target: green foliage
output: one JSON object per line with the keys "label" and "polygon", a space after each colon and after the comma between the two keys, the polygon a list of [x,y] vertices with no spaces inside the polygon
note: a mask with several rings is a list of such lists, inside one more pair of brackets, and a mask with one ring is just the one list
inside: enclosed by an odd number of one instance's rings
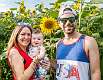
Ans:
{"label": "green foliage", "polygon": [[[5,46],[6,48],[6,44],[4,43],[7,43],[8,39],[10,36],[11,32],[15,25],[16,24],[12,16],[14,16],[10,14],[6,15],[3,13],[3,15],[0,19],[0,37],[1,35],[0,42],[0,52],[3,52],[2,51]],[[1,53],[0,53],[0,54],[1,54]]]}
{"label": "green foliage", "polygon": [[2,79],[3,80],[12,80],[12,76],[11,71],[8,65],[7,66],[7,62],[4,56],[0,62],[2,64],[0,66],[1,70],[1,74],[0,78],[2,78],[0,80]]}
{"label": "green foliage", "polygon": [[0,76],[0,80],[12,80],[12,74],[10,73],[12,73],[9,66],[8,66],[6,57],[5,56],[5,51],[3,51],[2,56],[0,62],[0,70],[1,68]]}
{"label": "green foliage", "polygon": [[96,3],[103,3],[103,0],[91,0],[91,2]]}
{"label": "green foliage", "polygon": [[68,1],[74,1],[72,0],[57,0],[57,3],[60,3]]}

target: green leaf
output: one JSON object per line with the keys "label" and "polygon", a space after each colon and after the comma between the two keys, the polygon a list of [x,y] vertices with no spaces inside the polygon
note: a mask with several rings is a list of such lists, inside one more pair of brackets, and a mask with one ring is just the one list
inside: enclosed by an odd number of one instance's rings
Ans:
{"label": "green leaf", "polygon": [[17,10],[17,8],[10,8],[10,10]]}
{"label": "green leaf", "polygon": [[57,18],[58,14],[58,12],[54,11],[50,11],[50,16],[54,18]]}
{"label": "green leaf", "polygon": [[57,3],[60,3],[68,1],[75,1],[73,0],[57,0]]}
{"label": "green leaf", "polygon": [[91,2],[96,3],[103,3],[103,0],[91,0]]}

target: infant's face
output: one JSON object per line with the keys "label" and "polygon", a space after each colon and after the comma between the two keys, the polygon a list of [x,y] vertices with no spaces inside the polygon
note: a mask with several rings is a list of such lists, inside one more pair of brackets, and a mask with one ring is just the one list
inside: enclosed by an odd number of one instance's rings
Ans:
{"label": "infant's face", "polygon": [[34,46],[39,46],[43,44],[43,36],[40,32],[39,34],[32,34],[31,44]]}

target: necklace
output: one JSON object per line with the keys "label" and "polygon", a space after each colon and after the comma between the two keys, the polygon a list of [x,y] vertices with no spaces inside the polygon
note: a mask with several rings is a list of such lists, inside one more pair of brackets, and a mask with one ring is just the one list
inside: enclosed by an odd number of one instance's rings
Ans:
{"label": "necklace", "polygon": [[73,38],[68,37],[64,37],[65,40],[72,40]]}
{"label": "necklace", "polygon": [[71,39],[68,37],[64,37],[64,39]]}
{"label": "necklace", "polygon": [[70,40],[70,38],[68,37],[64,37],[64,40]]}

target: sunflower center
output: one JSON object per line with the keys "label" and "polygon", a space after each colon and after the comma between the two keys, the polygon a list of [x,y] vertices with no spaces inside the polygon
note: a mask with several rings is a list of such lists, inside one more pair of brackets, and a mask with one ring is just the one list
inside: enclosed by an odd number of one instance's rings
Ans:
{"label": "sunflower center", "polygon": [[49,29],[51,29],[53,26],[53,22],[51,21],[46,21],[45,23],[45,27]]}

